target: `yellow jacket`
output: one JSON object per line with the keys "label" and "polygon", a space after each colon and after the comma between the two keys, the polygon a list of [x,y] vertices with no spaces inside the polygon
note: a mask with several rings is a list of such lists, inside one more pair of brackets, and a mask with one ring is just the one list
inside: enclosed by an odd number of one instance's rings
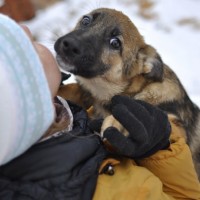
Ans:
{"label": "yellow jacket", "polygon": [[98,179],[95,193],[92,200],[173,200],[177,199],[182,200],[200,200],[200,184],[197,177],[192,160],[190,151],[183,136],[184,132],[183,129],[171,123],[172,124],[171,143],[170,147],[166,150],[162,150],[150,157],[136,162],[130,159],[120,159],[122,160],[109,159],[105,160],[100,169],[100,173],[107,164],[113,165],[114,175],[109,175],[101,172]]}

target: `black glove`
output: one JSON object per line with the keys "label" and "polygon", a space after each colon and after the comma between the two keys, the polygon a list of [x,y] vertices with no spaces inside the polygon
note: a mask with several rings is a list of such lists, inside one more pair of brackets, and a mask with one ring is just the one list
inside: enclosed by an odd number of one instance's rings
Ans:
{"label": "black glove", "polygon": [[98,118],[96,119],[92,119],[88,124],[89,127],[91,131],[98,133],[102,132],[101,131],[101,127],[103,123],[103,118]]}
{"label": "black glove", "polygon": [[167,148],[169,145],[169,139],[171,128],[167,115],[159,109],[145,102],[137,100],[130,99],[129,97],[121,96],[116,96],[112,98],[111,111],[113,115],[124,127],[129,132],[129,136],[125,136],[116,129],[117,128],[111,127],[107,128],[104,132],[104,139],[121,155],[129,157],[136,159],[139,159],[150,156],[159,150]]}

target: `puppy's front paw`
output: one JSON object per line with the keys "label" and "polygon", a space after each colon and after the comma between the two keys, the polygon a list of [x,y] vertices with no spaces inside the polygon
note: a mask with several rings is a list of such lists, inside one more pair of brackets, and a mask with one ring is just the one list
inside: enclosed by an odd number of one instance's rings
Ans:
{"label": "puppy's front paw", "polygon": [[101,127],[101,137],[103,138],[104,131],[109,127],[113,127],[117,128],[119,132],[120,132],[125,136],[127,137],[129,134],[127,130],[112,116],[114,115],[110,115],[105,118]]}

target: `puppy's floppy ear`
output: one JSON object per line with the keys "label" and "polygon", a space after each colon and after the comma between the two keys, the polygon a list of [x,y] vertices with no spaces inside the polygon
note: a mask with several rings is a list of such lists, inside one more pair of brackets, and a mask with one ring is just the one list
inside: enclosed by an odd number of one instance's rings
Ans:
{"label": "puppy's floppy ear", "polygon": [[139,67],[141,70],[141,74],[144,74],[145,78],[147,78],[156,81],[161,81],[163,77],[163,69],[164,65],[160,56],[154,48],[149,45],[146,45],[146,46],[140,49],[137,56],[137,59]]}

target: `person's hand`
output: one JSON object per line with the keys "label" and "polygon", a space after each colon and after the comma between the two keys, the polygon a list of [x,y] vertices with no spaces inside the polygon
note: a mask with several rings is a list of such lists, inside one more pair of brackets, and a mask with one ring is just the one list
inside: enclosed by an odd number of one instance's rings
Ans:
{"label": "person's hand", "polygon": [[21,25],[22,28],[26,33],[30,39],[38,54],[44,69],[44,70],[48,83],[52,96],[53,97],[55,97],[57,93],[58,89],[60,85],[61,79],[61,73],[59,69],[55,59],[53,55],[50,51],[49,49],[48,49],[43,45],[37,42],[33,41],[32,35],[28,27],[24,25]]}
{"label": "person's hand", "polygon": [[[109,119],[110,125],[104,121],[103,125],[104,127],[103,136],[103,140],[111,146],[118,154],[136,159],[147,157],[153,154],[159,150],[167,148],[169,145],[169,139],[171,128],[167,115],[162,111],[156,107],[142,101],[132,99],[128,97],[122,96],[116,96],[112,98],[111,109],[112,114],[114,122]],[[125,128],[119,128],[119,123]],[[121,133],[123,132],[126,128],[125,135]],[[105,122],[107,126],[105,129]],[[116,123],[118,126],[114,127]]]}

